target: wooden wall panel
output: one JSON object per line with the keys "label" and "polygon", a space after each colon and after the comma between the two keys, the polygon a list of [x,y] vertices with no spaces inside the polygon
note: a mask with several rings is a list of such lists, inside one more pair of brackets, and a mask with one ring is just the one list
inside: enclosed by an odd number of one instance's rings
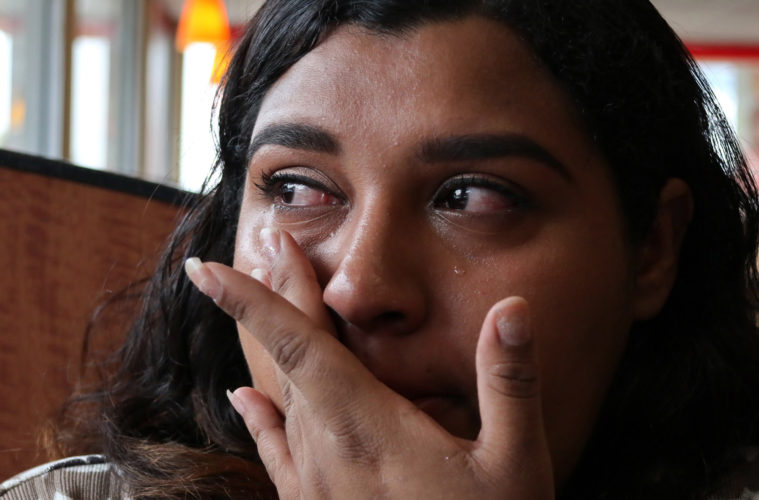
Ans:
{"label": "wooden wall panel", "polygon": [[38,429],[70,392],[79,364],[79,355],[86,326],[95,305],[111,292],[151,273],[159,251],[176,223],[180,209],[175,204],[148,199],[141,196],[31,172],[5,168],[0,165],[0,481],[45,459],[36,446]]}

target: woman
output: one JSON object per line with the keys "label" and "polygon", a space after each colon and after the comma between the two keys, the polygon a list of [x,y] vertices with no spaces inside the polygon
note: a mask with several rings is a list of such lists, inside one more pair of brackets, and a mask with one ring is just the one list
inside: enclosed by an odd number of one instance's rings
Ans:
{"label": "woman", "polygon": [[80,425],[66,437],[83,452],[104,453],[115,484],[135,497],[291,497],[737,498],[752,491],[747,469],[756,439],[759,342],[755,325],[757,194],[737,144],[702,77],[674,34],[649,3],[641,0],[373,2],[369,1],[269,1],[253,20],[240,43],[224,83],[219,114],[219,181],[186,216],[144,298],[143,309],[102,388],[72,402],[68,413]]}

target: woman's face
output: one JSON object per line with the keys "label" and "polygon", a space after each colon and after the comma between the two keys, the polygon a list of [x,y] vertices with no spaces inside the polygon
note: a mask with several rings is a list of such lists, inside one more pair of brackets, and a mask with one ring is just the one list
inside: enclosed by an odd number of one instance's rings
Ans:
{"label": "woman's face", "polygon": [[[378,35],[356,27],[342,27],[285,73],[266,94],[252,137],[256,147],[247,176],[236,242],[234,266],[246,273],[265,264],[258,233],[268,226],[290,232],[313,264],[340,339],[381,382],[414,401],[452,434],[473,439],[479,430],[475,376],[475,346],[484,315],[498,300],[518,294],[529,302],[538,351],[547,433],[558,480],[565,479],[586,441],[635,316],[635,256],[627,238],[609,168],[590,141],[565,93],[514,34],[503,26],[476,16],[461,21],[426,25],[401,36]],[[255,384],[281,408],[281,398],[270,359],[248,333],[240,336]]]}

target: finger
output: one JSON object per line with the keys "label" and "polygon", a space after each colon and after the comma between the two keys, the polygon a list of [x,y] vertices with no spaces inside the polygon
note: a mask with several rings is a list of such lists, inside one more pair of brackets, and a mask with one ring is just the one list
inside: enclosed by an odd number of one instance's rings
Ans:
{"label": "finger", "polygon": [[[334,334],[334,327],[322,299],[322,292],[312,265],[293,237],[289,233],[269,228],[263,228],[260,232],[260,240],[269,268],[257,268],[250,272],[252,276],[283,297],[313,320],[314,324]],[[275,366],[276,378],[284,396],[292,396],[294,391],[289,387],[290,380]],[[291,405],[293,401],[292,397],[283,397],[283,411],[286,415],[295,410]],[[252,337],[246,337],[243,342],[250,342]],[[238,327],[245,331],[245,327],[238,324]]]}
{"label": "finger", "polygon": [[298,480],[288,443],[283,420],[270,400],[261,392],[249,387],[238,388],[234,393],[226,392],[232,405],[244,421],[249,433],[256,443],[259,455],[269,476],[277,487],[280,498],[296,498]]}
{"label": "finger", "polygon": [[284,298],[268,289],[256,280],[227,266],[217,263],[202,263],[197,259],[188,259],[186,266],[189,278],[220,307],[240,323],[266,350],[274,362],[307,400],[312,410],[324,421],[344,421],[360,401],[364,401],[382,391],[392,394],[390,390],[377,381],[349,350],[328,332],[316,326],[310,318]]}
{"label": "finger", "polygon": [[538,373],[527,301],[518,297],[512,297],[501,301],[491,308],[484,321],[477,347],[476,360],[478,393],[482,425],[474,453],[479,457],[478,461],[491,467],[494,472],[507,467],[512,475],[516,466],[525,477],[536,476],[535,481],[552,484],[552,473],[543,423]]}
{"label": "finger", "polygon": [[334,327],[322,299],[322,292],[314,269],[306,255],[291,235],[287,232],[264,227],[259,235],[265,247],[271,263],[268,275],[269,284],[272,290],[281,295],[311,318],[317,326],[334,334]]}

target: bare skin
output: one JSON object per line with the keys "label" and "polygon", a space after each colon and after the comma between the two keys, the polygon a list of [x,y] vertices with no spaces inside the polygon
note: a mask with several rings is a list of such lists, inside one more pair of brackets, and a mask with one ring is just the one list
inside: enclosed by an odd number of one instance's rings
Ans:
{"label": "bare skin", "polygon": [[238,322],[241,340],[256,388],[238,388],[231,400],[245,420],[282,498],[550,498],[571,473],[592,428],[633,321],[654,316],[664,304],[676,274],[679,246],[692,209],[687,185],[672,178],[661,193],[658,218],[648,239],[635,247],[629,241],[608,166],[590,141],[561,89],[513,34],[501,25],[476,17],[455,22],[426,25],[401,37],[381,36],[353,27],[341,28],[284,74],[264,98],[252,139],[256,149],[251,161],[238,226],[234,268],[192,261],[187,267],[191,279]]}

